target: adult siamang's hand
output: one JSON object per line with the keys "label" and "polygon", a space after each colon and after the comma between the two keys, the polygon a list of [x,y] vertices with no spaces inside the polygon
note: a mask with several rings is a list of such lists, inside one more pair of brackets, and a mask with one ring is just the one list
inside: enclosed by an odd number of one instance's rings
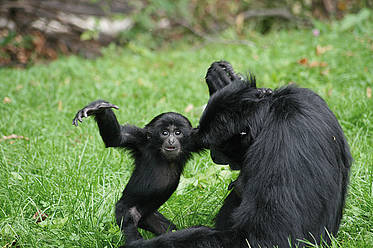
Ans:
{"label": "adult siamang's hand", "polygon": [[78,111],[73,120],[73,125],[78,126],[78,121],[81,122],[82,122],[82,118],[83,118],[100,113],[106,109],[112,108],[119,109],[119,107],[108,102],[103,100],[97,100],[93,102],[92,102],[82,109]]}
{"label": "adult siamang's hand", "polygon": [[234,72],[232,66],[229,62],[225,61],[219,61],[212,63],[207,72],[205,79],[209,89],[210,96],[227,85],[236,80],[241,80],[242,78]]}

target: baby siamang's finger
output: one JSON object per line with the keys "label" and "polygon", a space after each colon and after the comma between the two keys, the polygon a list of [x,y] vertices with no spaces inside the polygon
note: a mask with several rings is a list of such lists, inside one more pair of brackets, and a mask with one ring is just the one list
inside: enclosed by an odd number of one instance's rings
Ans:
{"label": "baby siamang's finger", "polygon": [[81,111],[78,116],[78,121],[81,122],[82,122],[82,116]]}
{"label": "baby siamang's finger", "polygon": [[86,118],[87,116],[88,118],[88,111],[92,111],[92,109],[88,108],[84,108],[81,114],[82,116]]}
{"label": "baby siamang's finger", "polygon": [[78,126],[78,123],[76,118],[74,118],[72,124],[76,126]]}
{"label": "baby siamang's finger", "polygon": [[110,108],[113,108],[118,110],[120,108],[116,105],[112,104],[110,104]]}
{"label": "baby siamang's finger", "polygon": [[104,102],[100,104],[99,108],[111,108],[118,109],[120,108],[116,105],[112,104],[108,102]]}
{"label": "baby siamang's finger", "polygon": [[78,121],[81,122],[82,122],[81,115],[81,110],[79,111],[78,112],[75,116],[73,120],[73,125],[78,126]]}

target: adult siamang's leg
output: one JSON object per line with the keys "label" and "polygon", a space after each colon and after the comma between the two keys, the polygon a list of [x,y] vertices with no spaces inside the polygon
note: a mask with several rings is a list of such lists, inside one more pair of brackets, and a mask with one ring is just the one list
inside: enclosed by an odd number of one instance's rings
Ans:
{"label": "adult siamang's leg", "polygon": [[216,223],[215,225],[218,230],[227,230],[231,229],[234,224],[232,221],[233,218],[231,216],[233,211],[240,205],[241,201],[241,197],[240,197],[238,192],[233,189],[227,197],[224,202],[224,203],[216,217],[215,221]]}
{"label": "adult siamang's leg", "polygon": [[177,230],[176,226],[160,213],[156,210],[155,212],[145,217],[140,220],[138,226],[157,235],[158,235],[175,230]]}
{"label": "adult siamang's leg", "polygon": [[152,239],[146,240],[138,240],[134,242],[125,244],[127,245],[121,248],[237,248],[246,247],[243,244],[242,239],[237,232],[232,230],[228,231],[219,231],[206,227],[193,227],[195,228],[190,228],[173,232],[166,233]]}

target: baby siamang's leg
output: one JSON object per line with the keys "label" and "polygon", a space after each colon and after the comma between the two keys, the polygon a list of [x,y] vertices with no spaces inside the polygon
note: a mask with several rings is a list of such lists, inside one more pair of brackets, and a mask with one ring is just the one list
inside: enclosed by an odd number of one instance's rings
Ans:
{"label": "baby siamang's leg", "polygon": [[119,200],[116,205],[115,213],[116,215],[116,221],[119,227],[120,227],[126,238],[126,242],[131,242],[137,240],[142,239],[142,237],[138,231],[137,229],[139,220],[141,219],[141,215],[139,211],[133,206],[134,207],[129,207],[120,200]]}
{"label": "baby siamang's leg", "polygon": [[175,230],[177,230],[176,226],[160,213],[156,210],[155,212],[148,215],[144,218],[142,218],[139,222],[139,227],[158,235]]}

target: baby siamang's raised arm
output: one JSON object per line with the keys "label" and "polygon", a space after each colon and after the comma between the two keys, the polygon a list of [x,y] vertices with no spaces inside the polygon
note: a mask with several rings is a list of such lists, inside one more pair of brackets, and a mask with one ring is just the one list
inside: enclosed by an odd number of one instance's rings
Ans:
{"label": "baby siamang's raised arm", "polygon": [[235,73],[230,63],[225,61],[219,61],[212,63],[207,72],[205,79],[209,89],[209,93],[211,97],[216,91],[217,91],[223,88],[227,85],[236,80],[240,80],[242,79],[239,75]]}
{"label": "baby siamang's raised arm", "polygon": [[115,115],[111,108],[119,109],[119,107],[106,101],[102,100],[96,100],[80,110],[77,113],[73,120],[73,125],[78,126],[78,121],[82,123],[82,118],[94,115],[98,126],[100,134],[107,148],[108,147],[123,147],[135,149],[142,144],[142,142],[146,140],[146,133],[144,129],[131,125],[126,125],[122,126],[119,124]]}

